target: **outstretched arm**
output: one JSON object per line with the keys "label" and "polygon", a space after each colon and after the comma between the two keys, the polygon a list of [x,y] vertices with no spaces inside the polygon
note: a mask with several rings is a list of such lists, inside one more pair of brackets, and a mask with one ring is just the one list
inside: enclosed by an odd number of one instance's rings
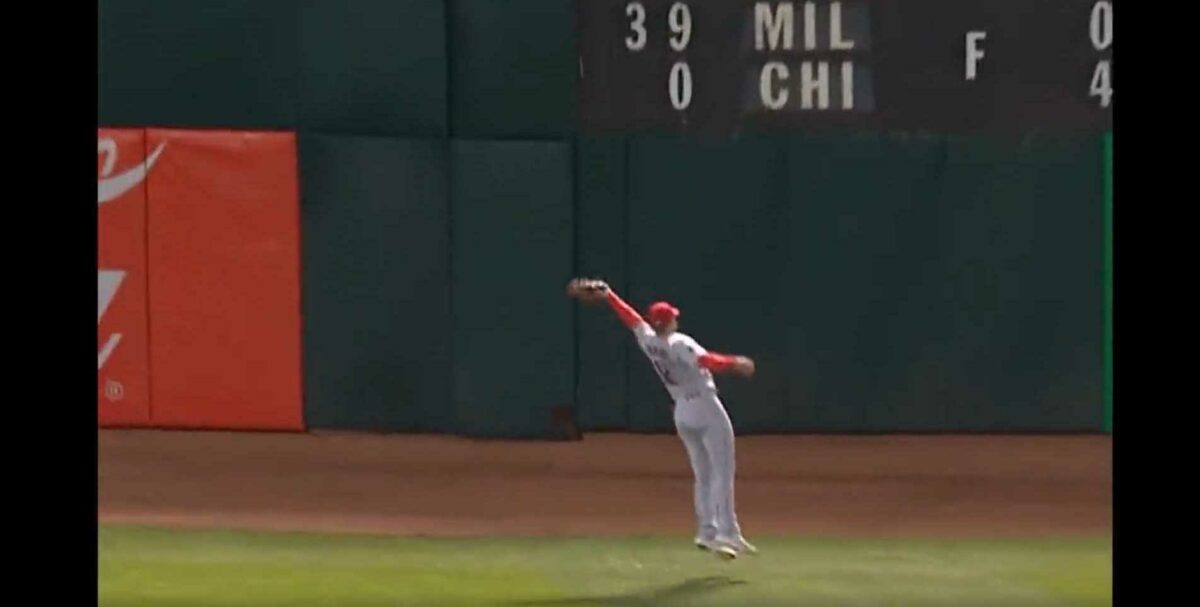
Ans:
{"label": "outstretched arm", "polygon": [[628,304],[623,300],[610,288],[606,288],[606,298],[609,304],[624,325],[631,330],[635,329],[644,324],[644,320],[633,307]]}
{"label": "outstretched arm", "polygon": [[635,309],[619,297],[603,280],[577,278],[569,282],[567,289],[568,295],[586,302],[597,302],[603,299],[608,302],[623,324],[632,330],[637,330],[641,327],[647,326],[644,320]]}

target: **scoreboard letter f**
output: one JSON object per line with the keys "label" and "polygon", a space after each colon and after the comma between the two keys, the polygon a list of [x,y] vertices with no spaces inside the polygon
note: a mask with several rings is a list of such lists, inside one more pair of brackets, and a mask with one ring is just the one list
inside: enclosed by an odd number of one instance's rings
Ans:
{"label": "scoreboard letter f", "polygon": [[982,31],[971,31],[966,33],[966,80],[975,80],[977,75],[977,66],[979,62],[984,56],[984,51],[979,46],[982,41],[986,39],[986,32]]}

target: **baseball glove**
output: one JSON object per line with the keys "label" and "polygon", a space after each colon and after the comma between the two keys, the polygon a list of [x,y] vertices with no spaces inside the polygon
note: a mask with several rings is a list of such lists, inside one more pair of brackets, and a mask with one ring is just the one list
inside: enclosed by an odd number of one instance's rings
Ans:
{"label": "baseball glove", "polygon": [[609,287],[604,281],[595,279],[577,278],[570,281],[567,286],[567,296],[586,302],[594,302],[603,300],[607,295]]}

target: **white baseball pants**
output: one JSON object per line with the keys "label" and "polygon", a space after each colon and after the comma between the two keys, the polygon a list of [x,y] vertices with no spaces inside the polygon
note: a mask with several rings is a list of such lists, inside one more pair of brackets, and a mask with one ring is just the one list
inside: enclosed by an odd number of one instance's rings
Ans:
{"label": "white baseball pants", "polygon": [[706,540],[742,537],[736,514],[734,495],[735,461],[734,434],[730,419],[718,397],[714,393],[676,401],[674,415],[677,432],[685,446],[694,476],[694,504],[698,529],[697,537]]}

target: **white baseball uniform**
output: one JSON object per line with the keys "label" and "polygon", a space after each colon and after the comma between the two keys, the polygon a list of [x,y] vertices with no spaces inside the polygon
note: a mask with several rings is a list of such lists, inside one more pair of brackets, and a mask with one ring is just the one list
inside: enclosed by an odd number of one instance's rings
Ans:
{"label": "white baseball uniform", "polygon": [[697,538],[704,540],[742,538],[734,506],[734,487],[735,465],[734,434],[730,418],[718,397],[713,374],[701,365],[699,359],[708,352],[690,336],[676,332],[664,338],[657,335],[644,320],[632,327],[640,347],[649,359],[675,404],[673,412],[676,429],[686,448],[694,476],[694,504],[698,528]]}

